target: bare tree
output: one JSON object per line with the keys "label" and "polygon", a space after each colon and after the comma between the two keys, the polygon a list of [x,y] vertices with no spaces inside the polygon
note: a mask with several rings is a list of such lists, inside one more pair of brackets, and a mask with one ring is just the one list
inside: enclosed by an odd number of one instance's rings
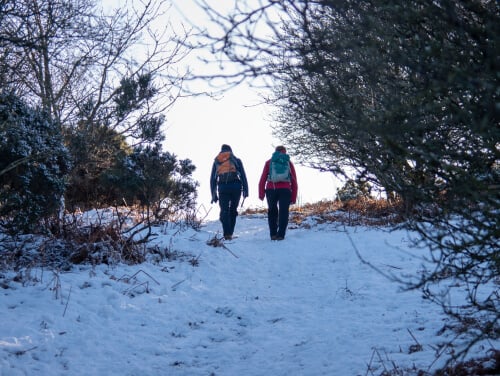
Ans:
{"label": "bare tree", "polygon": [[[0,29],[0,39],[5,45],[2,63],[2,82],[26,99],[50,112],[54,118],[67,127],[73,127],[82,122],[102,123],[121,134],[138,138],[137,126],[141,121],[162,114],[179,96],[182,78],[176,74],[174,65],[186,52],[175,39],[182,40],[185,36],[175,35],[174,31],[168,28],[167,2],[162,0],[130,3],[104,12],[95,0],[22,0],[10,3],[10,7],[3,12],[4,16]],[[123,111],[124,92],[128,97],[128,111]],[[160,26],[157,20],[163,20]]]}

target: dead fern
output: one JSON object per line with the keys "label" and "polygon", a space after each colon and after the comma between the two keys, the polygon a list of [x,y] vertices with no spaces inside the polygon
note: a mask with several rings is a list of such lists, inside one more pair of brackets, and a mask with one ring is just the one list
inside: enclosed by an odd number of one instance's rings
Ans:
{"label": "dead fern", "polygon": [[[311,221],[317,224],[332,223],[337,223],[345,225],[385,226],[399,223],[403,221],[403,210],[401,202],[395,200],[391,200],[367,198],[358,198],[358,199],[346,201],[321,201],[314,203],[308,203],[298,206],[291,207],[289,222],[297,227],[307,228],[311,228]],[[242,214],[246,215],[263,214],[267,214],[267,209],[248,209]]]}
{"label": "dead fern", "polygon": [[221,236],[220,237],[216,234],[205,243],[208,245],[214,247],[224,247],[224,238],[225,237]]}

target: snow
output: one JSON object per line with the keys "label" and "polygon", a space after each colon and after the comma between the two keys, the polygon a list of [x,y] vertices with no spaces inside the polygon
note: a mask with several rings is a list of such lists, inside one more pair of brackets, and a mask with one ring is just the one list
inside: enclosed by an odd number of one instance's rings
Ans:
{"label": "snow", "polygon": [[[284,241],[270,241],[267,229],[267,220],[264,215],[238,216],[236,228],[237,239],[224,242],[224,247],[213,247],[206,243],[222,230],[219,221],[206,222],[199,231],[171,224],[156,228],[155,245],[170,258],[134,265],[75,265],[69,272],[56,272],[46,269],[23,270],[31,278],[23,278],[24,283],[16,282],[13,270],[0,273],[1,296],[0,313],[0,375],[360,375],[379,375],[386,370],[419,368],[432,371],[443,365],[444,356],[436,357],[439,346],[451,339],[437,334],[447,320],[439,307],[423,299],[418,291],[405,291],[368,265],[366,261],[385,273],[408,276],[419,272],[425,250],[413,249],[404,231],[362,226],[350,227],[332,223],[317,224],[312,219],[307,227],[291,224]],[[490,343],[478,346],[499,345]]]}

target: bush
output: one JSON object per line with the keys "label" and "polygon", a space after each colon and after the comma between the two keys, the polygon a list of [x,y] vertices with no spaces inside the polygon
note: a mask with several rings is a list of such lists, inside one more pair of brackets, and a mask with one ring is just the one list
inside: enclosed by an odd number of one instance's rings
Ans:
{"label": "bush", "polygon": [[191,179],[191,175],[195,168],[189,160],[177,160],[175,155],[161,150],[161,146],[158,144],[153,146],[139,147],[134,148],[133,152],[117,162],[114,168],[109,170],[103,175],[100,183],[106,191],[111,192],[117,204],[124,202],[131,204],[137,204],[144,208],[156,219],[168,218],[171,214],[181,211],[188,211],[193,209],[195,204],[197,183]]}
{"label": "bush", "polygon": [[371,191],[370,185],[365,181],[359,178],[355,179],[356,180],[351,179],[347,180],[343,187],[337,189],[337,200],[343,201],[343,202],[347,201],[354,200],[361,198],[369,198]]}
{"label": "bush", "polygon": [[107,174],[110,168],[126,155],[131,153],[132,149],[126,142],[125,137],[103,125],[82,123],[77,128],[66,131],[66,141],[72,157],[73,167],[69,175],[66,202],[68,209],[73,209],[77,207],[84,209],[107,206],[111,205],[116,199],[114,188],[104,187],[102,183],[103,176]]}
{"label": "bush", "polygon": [[47,113],[31,108],[13,94],[0,93],[0,216],[3,225],[13,231],[31,231],[43,220],[56,214],[60,208],[65,190],[65,177],[70,167],[68,152],[64,146],[59,125],[54,122]]}

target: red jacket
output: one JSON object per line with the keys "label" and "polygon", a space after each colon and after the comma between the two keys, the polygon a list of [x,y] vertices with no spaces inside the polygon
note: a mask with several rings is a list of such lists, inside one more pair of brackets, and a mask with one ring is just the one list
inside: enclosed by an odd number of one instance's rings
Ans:
{"label": "red jacket", "polygon": [[286,188],[291,189],[291,204],[295,204],[297,196],[298,187],[296,174],[294,166],[292,162],[290,162],[290,168],[291,182],[277,182],[275,183],[266,181],[269,174],[270,166],[270,159],[266,161],[259,183],[259,199],[263,200],[265,196],[265,189],[273,189]]}

